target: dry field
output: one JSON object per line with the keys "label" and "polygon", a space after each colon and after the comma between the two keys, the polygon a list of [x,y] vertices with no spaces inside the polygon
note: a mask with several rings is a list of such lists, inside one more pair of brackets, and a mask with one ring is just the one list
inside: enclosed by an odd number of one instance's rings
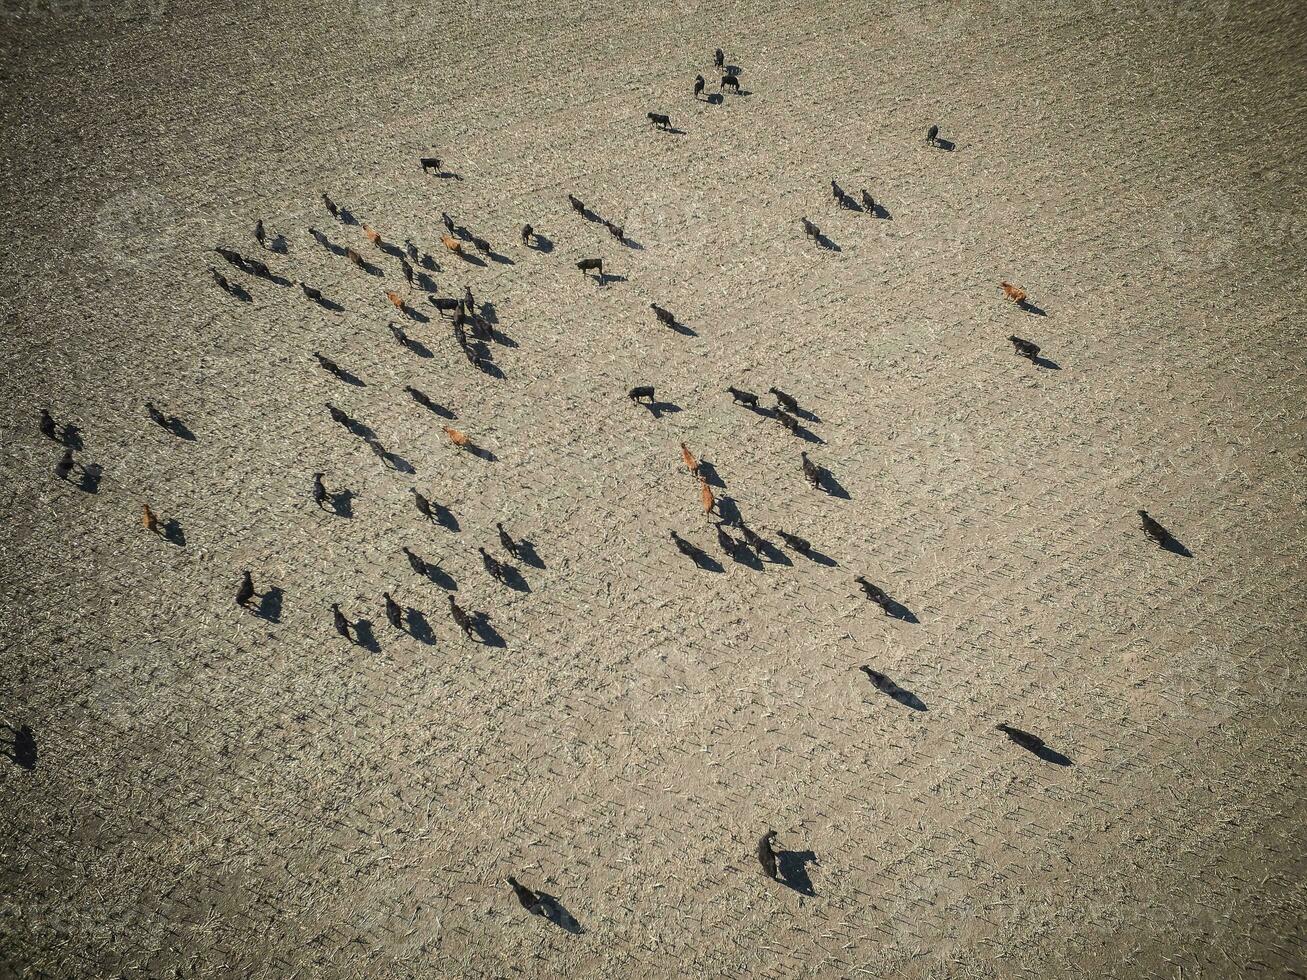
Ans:
{"label": "dry field", "polygon": [[[1303,977],[1306,957],[1304,373],[1307,17],[1300,5],[1249,0],[1066,0],[890,6],[867,3],[472,4],[7,0],[3,9],[3,338],[0,721],[34,732],[38,758],[0,764],[0,977]],[[388,258],[322,209],[321,190],[394,242],[409,237],[436,256],[441,296],[471,287],[496,332],[485,372],[461,356],[450,328]],[[764,562],[722,552],[678,443],[710,462],[722,508],[773,541]],[[731,401],[724,388],[790,391],[812,415],[805,440]],[[36,429],[41,407],[80,429],[79,467],[100,467],[96,487],[55,477],[62,448]],[[741,70],[742,94],[695,102],[689,88],[719,45]],[[505,557],[494,523],[535,548],[512,589],[485,573],[477,548]],[[441,210],[495,245],[500,258],[464,263],[439,246]],[[486,452],[455,449],[403,387],[426,390]],[[553,921],[521,909],[504,881],[510,874],[558,899]],[[488,617],[487,643],[463,639],[447,611],[449,594]],[[239,273],[210,250],[220,244],[263,259],[287,286]],[[313,472],[353,494],[348,518],[313,505]],[[893,619],[862,597],[855,574],[882,586],[919,621]],[[1139,507],[1173,530],[1192,556],[1160,549],[1139,531]],[[884,203],[882,217],[833,207],[830,179]],[[777,829],[783,880],[762,875],[753,848],[766,827]],[[309,225],[376,262],[374,276],[314,244]],[[626,229],[626,245],[569,210],[568,192]],[[1039,758],[994,730],[1004,720],[1042,736],[1052,751]],[[829,469],[832,494],[805,485],[799,451]],[[368,426],[378,450],[330,420],[327,401]],[[242,568],[253,570],[260,616],[233,603]],[[1015,357],[1007,335],[1033,338],[1055,368]],[[331,603],[372,638],[360,646],[333,632]],[[166,541],[140,526],[144,502],[181,531]],[[448,508],[447,527],[419,518],[412,489]],[[185,421],[191,440],[151,423],[145,402]],[[260,253],[251,229],[260,217],[289,250]],[[1024,286],[1042,315],[1003,301],[1002,279]],[[857,666],[882,670],[912,697],[881,694]],[[675,550],[671,529],[712,556],[703,570]],[[658,414],[625,398],[634,384],[657,385]],[[250,291],[246,304],[213,285],[210,264]],[[601,287],[573,266],[601,255],[612,278]],[[317,367],[317,350],[361,379],[351,386]],[[410,294],[422,320],[392,310],[383,290]],[[383,591],[408,610],[403,632],[385,621]],[[784,546],[777,528],[811,540],[817,561]],[[412,572],[400,548],[441,564],[429,579]],[[550,244],[522,248],[516,230],[529,220]],[[293,284],[302,279],[341,307],[314,306]],[[804,239],[800,216],[820,224],[831,248]],[[673,310],[685,331],[660,326],[649,303]],[[669,113],[679,133],[653,131],[649,110]],[[386,325],[401,324],[422,349],[399,347]],[[459,178],[420,171],[433,153]],[[952,150],[922,143],[933,121]]]}

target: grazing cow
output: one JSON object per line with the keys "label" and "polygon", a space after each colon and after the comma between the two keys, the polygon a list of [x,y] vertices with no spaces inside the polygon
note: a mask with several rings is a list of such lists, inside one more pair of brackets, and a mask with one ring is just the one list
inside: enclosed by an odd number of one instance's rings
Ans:
{"label": "grazing cow", "polygon": [[995,726],[997,730],[1004,732],[1013,742],[1032,752],[1039,752],[1045,748],[1045,742],[1037,736],[1003,722]]}
{"label": "grazing cow", "polygon": [[770,387],[768,391],[776,397],[778,403],[793,412],[800,412],[801,410],[797,400],[790,395],[774,387]]}
{"label": "grazing cow", "polygon": [[605,275],[603,268],[603,262],[602,258],[588,258],[577,261],[576,266],[583,274],[589,272],[598,270],[598,278],[601,283],[604,281]]}
{"label": "grazing cow", "polygon": [[365,270],[368,268],[367,264],[360,254],[351,247],[347,247],[345,251],[346,257],[349,261],[357,267]]}
{"label": "grazing cow", "polygon": [[733,74],[724,74],[721,79],[719,90],[724,90],[729,87],[738,95],[740,86],[738,77]]}
{"label": "grazing cow", "polygon": [[379,248],[382,246],[382,239],[379,233],[372,229],[366,224],[362,224],[362,230],[366,238],[374,247]]}
{"label": "grazing cow", "polygon": [[411,386],[405,386],[403,390],[409,394],[415,402],[427,409],[434,409],[435,405],[429,397],[423,392]]}
{"label": "grazing cow", "polygon": [[306,283],[300,282],[299,284],[305,297],[316,303],[322,304],[324,301],[321,291],[313,287],[308,286]]}
{"label": "grazing cow", "polygon": [[767,546],[767,542],[747,525],[743,520],[737,520],[737,526],[748,545],[758,551],[762,551]]}
{"label": "grazing cow", "polygon": [[420,492],[414,488],[410,488],[414,498],[415,507],[421,515],[428,519],[432,519],[434,515],[429,499]]}
{"label": "grazing cow", "polygon": [[426,576],[429,571],[429,566],[423,559],[412,551],[408,547],[404,546],[401,550],[408,561],[413,571],[419,575]]}
{"label": "grazing cow", "polygon": [[383,597],[385,604],[385,611],[387,618],[391,626],[396,629],[402,629],[403,617],[402,607],[398,604],[388,592],[383,592]]}
{"label": "grazing cow", "polygon": [[801,452],[802,466],[802,471],[805,478],[814,488],[820,488],[821,484],[821,475],[817,466],[811,462],[806,452]]}
{"label": "grazing cow", "polygon": [[779,408],[775,410],[775,417],[778,422],[790,432],[796,435],[800,433],[801,425],[798,420],[786,412]]}
{"label": "grazing cow", "polygon": [[345,373],[334,360],[326,357],[315,351],[314,355],[323,369],[335,376],[342,377]]}
{"label": "grazing cow", "polygon": [[1027,299],[1027,293],[1020,288],[1006,281],[1002,281],[999,285],[1003,291],[1006,299],[1013,301],[1018,305],[1023,305]]}
{"label": "grazing cow", "polygon": [[331,607],[333,614],[333,622],[334,628],[339,635],[348,640],[352,640],[348,621],[339,608],[339,604],[333,603]]}
{"label": "grazing cow", "polygon": [[605,227],[614,238],[621,242],[625,240],[624,229],[609,220],[604,220],[603,223]]}
{"label": "grazing cow", "polygon": [[568,200],[571,207],[576,213],[584,217],[586,212],[585,205],[577,198],[573,194],[568,194]]}
{"label": "grazing cow", "polygon": [[534,230],[531,224],[527,223],[522,226],[520,234],[522,244],[528,246],[534,234]]}
{"label": "grazing cow", "polygon": [[895,690],[896,686],[886,675],[872,668],[868,665],[861,665],[858,669],[865,673],[873,685],[877,690],[888,693]]}
{"label": "grazing cow", "polygon": [[54,420],[47,409],[42,408],[40,417],[39,426],[40,432],[48,438],[56,440],[59,438],[56,424]]}
{"label": "grazing cow", "polygon": [[328,494],[323,481],[324,473],[320,472],[313,473],[313,481],[312,494],[315,504],[320,508],[327,502]]}
{"label": "grazing cow", "polygon": [[344,412],[330,403],[325,403],[333,420],[339,424],[346,427],[350,426],[350,417]]}
{"label": "grazing cow", "polygon": [[938,137],[939,129],[938,125],[932,124],[928,129],[926,133],[926,141],[927,145],[934,146],[938,144]]}
{"label": "grazing cow", "polygon": [[56,476],[60,479],[67,480],[75,465],[73,451],[71,448],[67,448],[61,458],[56,464],[54,470]]}
{"label": "grazing cow", "polygon": [[666,130],[671,128],[671,121],[668,115],[651,112],[647,112],[647,117],[653,126],[660,129]]}
{"label": "grazing cow", "polygon": [[702,476],[700,476],[701,500],[703,510],[706,515],[711,513],[716,503],[714,496],[708,483]]}
{"label": "grazing cow", "polygon": [[157,517],[153,512],[147,503],[143,504],[142,517],[143,526],[149,531],[156,534],[159,534],[159,529]]}
{"label": "grazing cow", "polygon": [[448,233],[452,235],[455,230],[455,225],[451,217],[447,213],[442,211],[441,220]]}
{"label": "grazing cow", "polygon": [[812,544],[805,539],[796,535],[778,529],[776,532],[789,547],[802,554],[806,555],[810,553],[812,549]]}
{"label": "grazing cow", "polygon": [[502,582],[506,576],[506,570],[501,562],[483,548],[479,546],[478,550],[485,568],[488,573],[494,578]]}
{"label": "grazing cow", "polygon": [[670,327],[675,325],[676,321],[675,316],[669,311],[656,304],[651,303],[651,308],[660,322]]}
{"label": "grazing cow", "polygon": [[467,614],[455,601],[451,594],[448,598],[451,616],[465,635],[470,638],[474,635],[474,629],[471,618]]}
{"label": "grazing cow", "polygon": [[512,888],[517,899],[523,908],[534,914],[541,914],[540,898],[532,891],[519,883],[516,878],[510,875],[506,879]]}
{"label": "grazing cow", "polygon": [[819,228],[806,217],[802,217],[801,220],[805,235],[815,240],[819,239],[822,234]]}
{"label": "grazing cow", "polygon": [[260,218],[256,223],[254,230],[254,237],[261,248],[266,248],[266,234],[263,221]]}
{"label": "grazing cow", "polygon": [[148,414],[152,421],[156,424],[166,429],[170,427],[170,420],[159,411],[150,401],[144,404]]}
{"label": "grazing cow", "polygon": [[237,605],[243,607],[247,607],[254,595],[255,591],[251,573],[248,569],[242,572],[242,579],[236,593],[235,600]]}
{"label": "grazing cow", "polygon": [[246,261],[238,252],[222,247],[215,247],[214,251],[230,264],[242,271],[246,271]]}
{"label": "grazing cow", "polygon": [[775,830],[769,829],[759,840],[757,846],[757,856],[764,873],[770,878],[776,880],[778,873],[777,854],[774,848],[774,840],[777,834]]}
{"label": "grazing cow", "polygon": [[309,227],[308,231],[317,243],[324,248],[329,248],[329,242],[325,235],[319,230],[313,227]]}
{"label": "grazing cow", "polygon": [[213,277],[213,281],[218,283],[224,293],[228,293],[240,299],[240,290],[238,286],[233,286],[222,273],[215,269],[210,264],[209,272]]}
{"label": "grazing cow", "polygon": [[403,311],[405,308],[405,302],[404,298],[394,291],[386,290],[385,294],[389,302],[398,310]]}
{"label": "grazing cow", "polygon": [[1163,548],[1175,540],[1167,529],[1145,511],[1141,509],[1136,512],[1141,520],[1142,529],[1148,537]]}
{"label": "grazing cow", "polygon": [[839,186],[836,181],[832,179],[830,183],[834,199],[838,202],[847,197],[846,193]]}
{"label": "grazing cow", "polygon": [[449,235],[446,234],[441,236],[442,243],[450,252],[461,255],[462,253],[462,243]]}
{"label": "grazing cow", "polygon": [[855,576],[854,580],[861,588],[867,598],[881,606],[888,614],[892,600],[884,590],[871,583],[863,576]]}
{"label": "grazing cow", "polygon": [[424,157],[420,159],[421,167],[424,173],[434,170],[438,173],[442,170],[440,158]]}
{"label": "grazing cow", "polygon": [[725,63],[724,54],[721,48],[715,50],[714,65],[719,70],[723,68]]}
{"label": "grazing cow", "polygon": [[647,400],[651,405],[655,398],[655,386],[637,386],[630,389],[627,396],[633,401]]}
{"label": "grazing cow", "polygon": [[1017,354],[1028,359],[1033,363],[1037,363],[1041,348],[1036,344],[1031,341],[1013,335],[1008,338],[1013,345]]}
{"label": "grazing cow", "polygon": [[758,404],[758,395],[728,386],[727,390],[735,403],[742,404],[752,408],[756,408]]}
{"label": "grazing cow", "polygon": [[500,521],[495,524],[497,530],[500,543],[506,552],[516,558],[519,557],[518,545],[506,531]]}
{"label": "grazing cow", "polygon": [[488,255],[492,253],[493,249],[487,241],[477,236],[473,235],[471,238],[472,243],[477,250],[484,254]]}
{"label": "grazing cow", "polygon": [[390,322],[388,326],[396,340],[401,346],[408,347],[410,341],[405,331],[401,328]]}
{"label": "grazing cow", "polygon": [[339,209],[326,193],[322,191],[321,198],[326,208],[333,218],[339,219]]}
{"label": "grazing cow", "polygon": [[454,446],[461,448],[467,448],[472,446],[472,442],[468,436],[459,430],[446,426],[442,426],[442,429]]}
{"label": "grazing cow", "polygon": [[269,280],[273,279],[273,275],[267,265],[261,261],[250,259],[244,260],[245,271],[253,275]]}
{"label": "grazing cow", "polygon": [[697,75],[694,83],[693,96],[697,101],[703,92],[705,87],[705,78],[701,75]]}
{"label": "grazing cow", "polygon": [[861,202],[865,211],[870,214],[876,214],[876,204],[874,199],[865,188],[861,192]]}
{"label": "grazing cow", "polygon": [[680,445],[682,453],[682,457],[688,471],[693,475],[698,476],[699,470],[699,465],[698,461],[690,451],[683,441]]}
{"label": "grazing cow", "polygon": [[400,261],[402,272],[407,282],[410,286],[414,285],[415,277],[415,271],[406,259],[401,258]]}
{"label": "grazing cow", "polygon": [[429,295],[428,300],[442,315],[459,309],[461,301],[455,298],[446,298],[433,295]]}
{"label": "grazing cow", "polygon": [[697,559],[702,554],[701,550],[694,545],[680,537],[674,530],[669,532],[671,538],[678,549],[682,554],[693,559]]}

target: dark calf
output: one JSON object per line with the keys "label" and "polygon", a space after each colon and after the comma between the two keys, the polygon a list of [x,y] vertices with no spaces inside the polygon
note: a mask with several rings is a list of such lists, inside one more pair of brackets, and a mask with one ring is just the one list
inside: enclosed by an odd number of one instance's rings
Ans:
{"label": "dark calf", "polygon": [[801,411],[800,407],[796,400],[790,395],[774,387],[769,387],[769,392],[775,396],[778,403],[793,412],[797,412]]}
{"label": "dark calf", "polygon": [[757,408],[758,404],[758,395],[728,386],[727,390],[734,402],[745,405],[752,408]]}
{"label": "dark calf", "polygon": [[424,173],[434,170],[438,173],[442,171],[441,162],[439,158],[430,157],[420,158],[421,167]]}
{"label": "dark calf", "polygon": [[739,91],[739,81],[737,76],[733,74],[727,74],[722,76],[719,88],[720,91],[730,87],[737,95]]}
{"label": "dark calf", "polygon": [[790,415],[782,409],[775,410],[775,417],[778,422],[792,434],[800,434],[801,425],[797,419]]}
{"label": "dark calf", "polygon": [[1173,541],[1173,537],[1167,529],[1142,509],[1137,511],[1144,533],[1157,544],[1164,547]]}
{"label": "dark calf", "polygon": [[1036,344],[1031,341],[1013,335],[1008,338],[1013,345],[1017,354],[1029,360],[1033,363],[1037,363],[1038,358],[1041,348]]}
{"label": "dark calf", "polygon": [[811,462],[806,452],[801,452],[802,470],[804,477],[813,488],[820,488],[821,484],[821,473],[817,466]]}
{"label": "dark calf", "polygon": [[812,545],[807,540],[803,538],[778,529],[776,532],[788,546],[801,554],[807,555],[812,551]]}
{"label": "dark calf", "polygon": [[698,75],[695,79],[693,93],[695,99],[697,100],[705,89],[705,80],[702,75]]}
{"label": "dark calf", "polygon": [[1015,743],[1032,752],[1040,752],[1045,746],[1045,742],[1039,737],[1003,722],[997,725],[996,730],[1002,731]]}
{"label": "dark calf", "polygon": [[534,230],[531,224],[527,223],[522,226],[520,234],[521,241],[523,245],[528,245],[530,242],[534,234]]}
{"label": "dark calf", "polygon": [[932,146],[937,145],[939,129],[938,125],[931,124],[926,133],[926,143]]}
{"label": "dark calf", "polygon": [[460,308],[461,301],[456,298],[448,298],[429,295],[428,300],[442,315],[456,311]]}
{"label": "dark calf", "polygon": [[590,258],[580,260],[576,263],[576,267],[584,273],[597,271],[599,280],[602,281],[604,277],[603,262],[602,258]]}
{"label": "dark calf", "polygon": [[568,200],[571,207],[576,213],[584,217],[586,212],[585,205],[577,198],[573,194],[568,194]]}
{"label": "dark calf", "polygon": [[669,327],[675,326],[676,320],[672,313],[656,304],[651,304],[651,308],[660,322]]}
{"label": "dark calf", "polygon": [[646,115],[652,125],[660,129],[666,130],[671,128],[671,121],[668,115],[650,112]]}
{"label": "dark calf", "polygon": [[633,401],[648,400],[651,404],[655,398],[655,386],[638,386],[630,389],[627,396]]}
{"label": "dark calf", "polygon": [[819,228],[804,216],[801,220],[805,235],[816,240],[821,236],[821,232]]}

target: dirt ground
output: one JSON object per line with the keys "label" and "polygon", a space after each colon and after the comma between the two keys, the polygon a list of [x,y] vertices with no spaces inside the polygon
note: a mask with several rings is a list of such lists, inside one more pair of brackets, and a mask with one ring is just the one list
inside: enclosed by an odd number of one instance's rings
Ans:
{"label": "dirt ground", "polygon": [[[1299,5],[1230,0],[1105,0],[905,6],[853,3],[337,4],[292,0],[183,7],[172,0],[16,0],[3,8],[3,337],[0,721],[33,732],[37,759],[0,760],[0,977],[1167,977],[1305,975],[1304,731],[1304,228],[1307,17]],[[322,190],[385,237],[431,251],[441,296],[470,288],[495,333],[480,371],[398,265],[321,207]],[[737,515],[772,543],[759,558],[722,551],[679,443],[704,459],[731,536]],[[725,387],[791,392],[807,412],[800,436],[730,400]],[[464,262],[440,246],[442,210],[496,247],[494,257]],[[506,586],[482,569],[479,546],[506,560],[494,523],[531,545]],[[54,475],[63,448],[37,431],[40,408],[81,431],[71,479]],[[741,94],[694,101],[696,73],[716,92],[715,47],[740,68]],[[220,244],[265,261],[284,286],[236,271],[210,250]],[[504,882],[509,873],[554,898],[550,917],[527,914]],[[351,494],[347,517],[313,505],[315,471]],[[310,225],[376,263],[375,276],[314,244]],[[878,216],[834,207],[830,179],[883,205]],[[450,595],[487,618],[475,643],[449,617]],[[1159,549],[1138,528],[1144,507],[1189,551]],[[893,618],[860,594],[855,574],[882,587],[909,612]],[[626,230],[624,244],[569,209],[568,192]],[[775,828],[781,880],[762,875],[754,844]],[[994,730],[1005,720],[1046,740],[1037,756]],[[804,484],[800,450],[829,471],[824,493]],[[1014,356],[1010,333],[1042,345],[1042,367]],[[258,217],[288,249],[261,253],[251,234]],[[414,510],[414,488],[444,507],[442,527]],[[243,568],[254,572],[254,611],[233,603]],[[700,569],[671,544],[672,529],[709,555]],[[172,528],[169,541],[140,526],[145,502]],[[446,422],[484,447],[479,457],[448,445]],[[180,436],[150,422],[146,401],[185,423]],[[335,635],[330,605],[338,602],[362,644]],[[250,292],[245,303],[216,288],[210,265]],[[656,385],[657,412],[626,399],[635,384]],[[328,401],[365,426],[366,440],[331,421]],[[606,261],[602,287],[573,265],[589,255]],[[358,377],[351,385],[318,368],[316,350]],[[385,590],[406,609],[402,632],[386,623]],[[1001,279],[1026,288],[1031,310],[1004,301]],[[418,407],[404,386],[425,390],[453,420]],[[893,678],[897,700],[872,686],[860,664]],[[778,528],[812,541],[812,558],[785,545]],[[338,308],[309,303],[295,282],[317,286]],[[645,112],[668,112],[677,132],[652,130]],[[421,155],[439,155],[450,175],[423,174]],[[803,215],[822,227],[826,248],[804,239]],[[390,308],[385,289],[411,297],[413,315]],[[420,578],[401,547],[440,567]],[[681,331],[657,323],[651,302],[673,311]],[[548,239],[519,245],[523,221]]]}

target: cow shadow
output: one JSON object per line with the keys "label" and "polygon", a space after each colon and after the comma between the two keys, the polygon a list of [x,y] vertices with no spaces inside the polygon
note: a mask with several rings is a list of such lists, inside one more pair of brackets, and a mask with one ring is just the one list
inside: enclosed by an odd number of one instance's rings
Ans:
{"label": "cow shadow", "polygon": [[671,402],[656,400],[652,402],[640,402],[640,404],[649,411],[654,420],[660,419],[664,414],[674,414],[682,411],[681,407],[676,404]]}
{"label": "cow shadow", "polygon": [[765,539],[761,539],[761,543],[754,546],[760,558],[769,563],[792,568],[793,563],[787,554],[771,542]]}
{"label": "cow shadow", "polygon": [[446,506],[432,501],[431,507],[435,522],[440,526],[452,532],[456,533],[460,531],[461,527],[457,519],[451,510]]}
{"label": "cow shadow", "polygon": [[1062,370],[1061,366],[1057,363],[1041,355],[1037,355],[1032,359],[1032,363],[1037,367],[1050,370]]}
{"label": "cow shadow", "polygon": [[701,476],[710,487],[721,489],[725,489],[725,484],[715,467],[710,461],[700,459],[698,462],[697,475]]}
{"label": "cow shadow", "polygon": [[701,570],[718,573],[724,572],[724,566],[704,551],[696,547],[691,554],[687,556]]}
{"label": "cow shadow", "polygon": [[533,543],[524,539],[520,539],[515,542],[517,551],[515,556],[522,562],[534,568],[542,570],[546,568],[546,564],[540,557]]}
{"label": "cow shadow", "polygon": [[12,734],[10,740],[10,747],[0,751],[5,756],[21,768],[30,771],[35,770],[38,760],[38,748],[34,732],[29,725],[24,724],[16,728],[5,722],[2,726]]}
{"label": "cow shadow", "polygon": [[340,222],[348,226],[358,226],[359,222],[353,213],[344,207],[339,207],[337,212]]}
{"label": "cow shadow", "polygon": [[825,445],[825,440],[813,432],[805,426],[799,425],[793,432],[793,434],[809,444]]}
{"label": "cow shadow", "polygon": [[168,419],[164,427],[174,436],[185,441],[196,441],[197,438],[191,429],[179,418],[175,416]]}
{"label": "cow shadow", "polygon": [[823,233],[819,233],[814,239],[817,245],[822,249],[835,252],[842,252],[842,248],[833,240]]}
{"label": "cow shadow", "polygon": [[874,687],[879,691],[898,703],[912,710],[923,712],[927,710],[925,703],[916,695],[912,692],[907,690],[888,678],[880,675],[881,679],[869,678]]}
{"label": "cow shadow", "polygon": [[447,420],[456,420],[458,417],[455,412],[438,403],[432,401],[425,406],[418,402],[419,407],[423,408],[438,416]]}
{"label": "cow shadow", "polygon": [[778,880],[799,894],[809,897],[815,897],[816,893],[807,869],[807,865],[820,863],[812,850],[800,851],[781,850],[777,853],[778,867]]}
{"label": "cow shadow", "polygon": [[1193,558],[1193,552],[1168,531],[1166,542],[1158,546],[1164,550],[1179,557],[1188,558]]}
{"label": "cow shadow", "polygon": [[619,244],[630,249],[638,251],[643,251],[644,247],[642,243],[625,234],[619,237],[615,236]]}
{"label": "cow shadow", "polygon": [[538,232],[534,232],[531,240],[526,247],[544,254],[550,254],[556,249],[553,240]]}
{"label": "cow shadow", "polygon": [[719,518],[728,525],[739,527],[743,522],[742,515],[734,498],[728,495],[723,495],[716,498],[716,507]]}
{"label": "cow shadow", "polygon": [[375,431],[368,425],[346,414],[342,413],[343,417],[343,424],[350,433],[368,442],[375,442],[377,437]]}
{"label": "cow shadow", "polygon": [[332,312],[344,312],[345,308],[343,305],[325,296],[317,298],[309,297],[310,301],[322,308]]}
{"label": "cow shadow", "polygon": [[408,475],[412,475],[416,473],[415,467],[403,457],[386,449],[378,440],[367,440],[367,444],[374,454],[386,468]]}
{"label": "cow shadow", "polygon": [[414,278],[414,284],[421,290],[428,293],[433,293],[437,291],[437,284],[425,271],[415,271]]}
{"label": "cow shadow", "polygon": [[63,445],[76,451],[80,451],[84,449],[84,442],[81,435],[81,429],[76,425],[71,423],[63,427],[57,436],[57,440]]}
{"label": "cow shadow", "polygon": [[944,138],[938,138],[937,136],[933,147],[943,152],[953,152],[957,146],[954,142]]}
{"label": "cow shadow", "polygon": [[691,337],[698,337],[697,332],[674,317],[672,321],[666,325],[673,331],[681,335]]}
{"label": "cow shadow", "polygon": [[724,102],[724,96],[719,92],[707,94],[705,100],[709,105],[718,106],[722,105]]}
{"label": "cow shadow", "polygon": [[501,566],[503,573],[500,581],[507,587],[519,592],[528,593],[532,591],[530,585],[520,571],[512,566],[506,564]]}
{"label": "cow shadow", "polygon": [[353,501],[358,495],[352,489],[343,489],[328,494],[327,503],[332,513],[338,517],[349,519],[354,516]]}
{"label": "cow shadow", "polygon": [[1073,760],[1068,756],[1045,745],[1032,752],[1041,760],[1061,767],[1070,767],[1074,765]]}
{"label": "cow shadow", "polygon": [[379,653],[382,649],[376,637],[373,624],[368,618],[358,620],[352,624],[353,630],[353,643],[373,653]]}
{"label": "cow shadow", "polygon": [[825,567],[837,567],[838,563],[835,559],[821,552],[814,548],[810,548],[805,552],[797,552],[805,558]]}
{"label": "cow shadow", "polygon": [[229,293],[242,302],[249,303],[253,303],[253,298],[250,292],[240,283],[228,280],[228,284],[230,287]]}
{"label": "cow shadow", "polygon": [[458,590],[457,580],[440,566],[427,562],[422,573],[427,580],[447,591],[454,592]]}
{"label": "cow shadow", "polygon": [[415,322],[422,324],[428,324],[431,319],[424,314],[407,303],[405,303],[398,308],[406,317]]}
{"label": "cow shadow", "polygon": [[285,255],[289,253],[289,243],[285,236],[279,233],[268,244],[268,250],[279,255]]}
{"label": "cow shadow", "polygon": [[479,357],[473,361],[474,366],[482,373],[497,380],[502,380],[506,378],[505,373],[487,356]]}
{"label": "cow shadow", "polygon": [[499,457],[490,449],[474,444],[462,447],[464,452],[475,457],[487,462],[497,462]]}
{"label": "cow shadow", "polygon": [[878,201],[870,212],[870,214],[873,218],[885,220],[893,220],[892,213],[881,203]]}
{"label": "cow shadow", "polygon": [[532,911],[569,933],[575,935],[581,935],[585,931],[573,915],[566,909],[558,898],[542,891],[537,890],[536,895],[538,900]]}
{"label": "cow shadow", "polygon": [[283,589],[275,586],[262,594],[258,607],[254,610],[255,615],[264,620],[273,623],[280,623],[285,593]]}
{"label": "cow shadow", "polygon": [[366,385],[362,379],[348,370],[340,367],[338,370],[331,373],[341,381],[349,385],[357,387],[365,387]]}
{"label": "cow shadow", "polygon": [[409,337],[402,342],[402,346],[417,356],[424,359],[430,359],[434,356],[431,350],[418,340]]}
{"label": "cow shadow", "polygon": [[597,280],[598,285],[603,286],[610,282],[624,282],[628,281],[628,277],[619,274],[607,273],[603,273]]}
{"label": "cow shadow", "polygon": [[376,278],[384,277],[384,270],[380,267],[370,262],[366,259],[360,256],[360,263],[356,266],[367,274]]}
{"label": "cow shadow", "polygon": [[882,606],[885,615],[905,623],[916,625],[920,623],[919,618],[907,607],[896,600],[889,598]]}
{"label": "cow shadow", "polygon": [[489,259],[497,264],[506,265],[514,265],[515,263],[511,257],[491,249],[486,254]]}
{"label": "cow shadow", "polygon": [[1042,308],[1026,299],[1018,301],[1017,306],[1025,312],[1035,316],[1044,317],[1048,316],[1047,312]]}
{"label": "cow shadow", "polygon": [[729,558],[736,563],[756,571],[762,571],[764,566],[761,560],[748,546],[744,541],[733,541],[731,547],[723,549]]}
{"label": "cow shadow", "polygon": [[478,611],[470,615],[470,624],[477,637],[479,642],[488,647],[501,648],[507,648],[507,642],[491,623],[487,613]]}
{"label": "cow shadow", "polygon": [[849,492],[845,489],[832,472],[823,466],[818,468],[818,487],[824,492],[833,497],[846,500],[851,499]]}
{"label": "cow shadow", "polygon": [[464,250],[460,250],[459,252],[455,253],[460,259],[469,264],[482,268],[487,268],[487,264],[483,259]]}
{"label": "cow shadow", "polygon": [[161,538],[178,547],[184,547],[186,544],[186,538],[183,527],[177,519],[174,518],[169,520],[162,525],[159,533]]}
{"label": "cow shadow", "polygon": [[79,490],[92,495],[98,494],[103,474],[103,468],[98,464],[92,463],[83,467],[76,485]]}
{"label": "cow shadow", "polygon": [[436,645],[436,636],[430,623],[422,612],[414,608],[408,608],[407,613],[407,632],[421,643],[428,645]]}

